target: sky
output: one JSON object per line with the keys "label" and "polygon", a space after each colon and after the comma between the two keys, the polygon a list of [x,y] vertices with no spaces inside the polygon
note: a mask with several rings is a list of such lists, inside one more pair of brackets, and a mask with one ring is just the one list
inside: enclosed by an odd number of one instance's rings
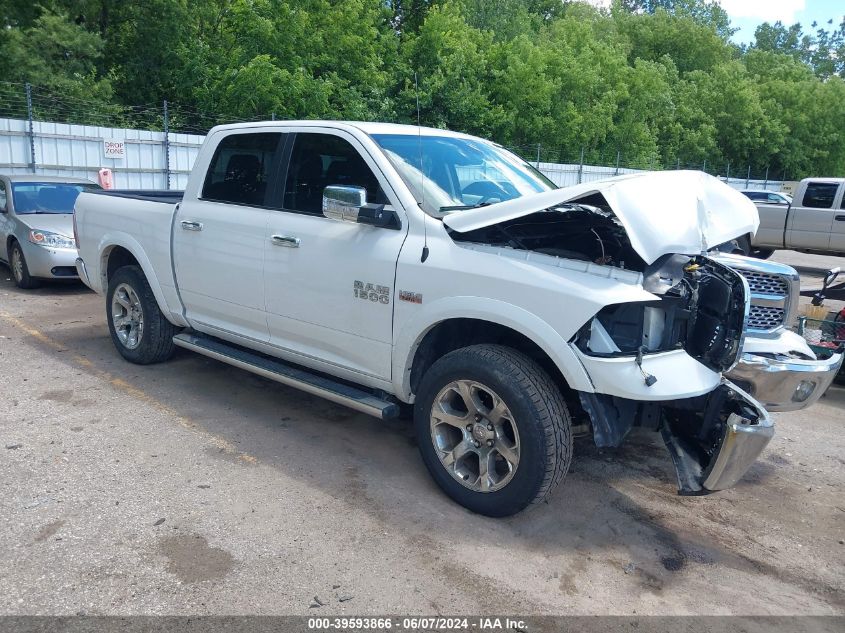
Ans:
{"label": "sky", "polygon": [[[812,31],[811,25],[814,20],[829,31],[832,27],[826,23],[832,18],[836,27],[845,15],[845,0],[717,0],[726,11],[731,19],[733,27],[739,29],[732,39],[735,43],[753,42],[755,27],[764,22],[774,23],[779,20],[788,26],[800,22],[805,31]],[[608,6],[611,0],[586,0],[592,4],[599,6]]]}
{"label": "sky", "polygon": [[733,40],[738,43],[752,41],[756,27],[763,22],[774,22],[779,20],[788,26],[800,21],[805,31],[811,31],[811,23],[815,21],[828,30],[832,27],[826,23],[832,18],[834,22],[834,26],[838,26],[845,14],[845,0],[718,0],[730,17],[733,27],[741,29],[734,35]]}

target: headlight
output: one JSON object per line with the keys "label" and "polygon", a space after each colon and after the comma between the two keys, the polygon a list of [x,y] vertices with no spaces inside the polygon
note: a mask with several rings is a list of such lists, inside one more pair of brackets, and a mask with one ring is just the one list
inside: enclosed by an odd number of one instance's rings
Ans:
{"label": "headlight", "polygon": [[35,244],[47,247],[58,248],[66,248],[68,249],[75,248],[75,244],[72,238],[51,232],[32,229],[29,233],[29,241]]}

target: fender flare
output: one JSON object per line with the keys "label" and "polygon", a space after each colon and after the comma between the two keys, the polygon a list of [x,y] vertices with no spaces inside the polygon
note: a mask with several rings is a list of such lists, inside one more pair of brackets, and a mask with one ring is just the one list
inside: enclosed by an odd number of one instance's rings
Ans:
{"label": "fender flare", "polygon": [[392,375],[395,393],[402,401],[413,402],[413,395],[410,383],[411,370],[416,353],[426,334],[439,324],[452,319],[476,319],[507,327],[527,337],[540,347],[557,366],[570,388],[580,391],[593,392],[594,388],[585,368],[566,342],[552,326],[523,308],[500,300],[481,297],[464,296],[438,299],[401,326],[400,330],[394,338],[394,347]]}
{"label": "fender flare", "polygon": [[180,310],[173,310],[168,304],[159,280],[152,264],[144,250],[135,238],[125,233],[107,233],[98,243],[100,285],[105,295],[108,289],[108,269],[107,260],[112,250],[117,247],[125,248],[136,260],[140,266],[149,284],[159,306],[163,314],[175,325],[183,327],[188,324],[182,319]]}

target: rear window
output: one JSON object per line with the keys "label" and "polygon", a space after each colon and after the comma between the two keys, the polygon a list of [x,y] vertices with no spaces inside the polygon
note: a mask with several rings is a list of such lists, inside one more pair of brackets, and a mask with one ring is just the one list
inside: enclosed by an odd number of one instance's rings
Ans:
{"label": "rear window", "polygon": [[97,190],[101,188],[95,184],[50,182],[18,182],[11,185],[15,213],[19,215],[34,214],[72,214],[76,199],[81,192],[88,190]]}
{"label": "rear window", "polygon": [[803,200],[803,206],[814,208],[831,208],[833,204],[839,185],[835,183],[812,183],[808,183]]}
{"label": "rear window", "polygon": [[265,201],[268,194],[268,183],[275,168],[281,152],[283,133],[245,133],[231,135],[223,139],[216,149],[205,180],[201,197],[206,200],[216,201],[255,206],[265,206]]}

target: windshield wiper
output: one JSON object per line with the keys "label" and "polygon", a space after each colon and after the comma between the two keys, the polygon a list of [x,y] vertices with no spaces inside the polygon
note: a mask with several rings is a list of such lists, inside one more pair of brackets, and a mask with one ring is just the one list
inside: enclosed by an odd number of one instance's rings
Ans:
{"label": "windshield wiper", "polygon": [[443,206],[438,209],[439,212],[443,212],[461,210],[466,210],[478,208],[491,205],[493,203],[485,201],[485,202],[478,203],[473,205],[463,205]]}

